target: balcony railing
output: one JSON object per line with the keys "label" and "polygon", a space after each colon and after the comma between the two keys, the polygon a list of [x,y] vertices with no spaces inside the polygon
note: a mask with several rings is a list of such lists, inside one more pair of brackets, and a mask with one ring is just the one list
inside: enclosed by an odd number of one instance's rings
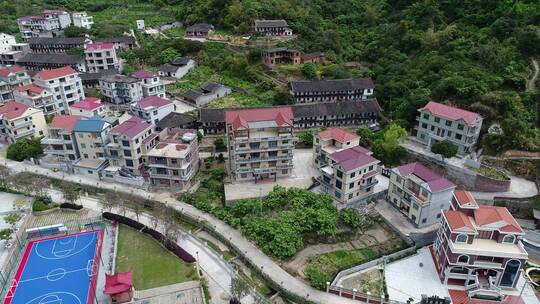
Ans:
{"label": "balcony railing", "polygon": [[290,154],[278,156],[260,157],[240,158],[236,158],[236,162],[239,163],[243,163],[268,161],[272,161],[285,160],[292,159],[293,156],[291,152]]}
{"label": "balcony railing", "polygon": [[292,135],[290,134],[286,134],[282,135],[267,137],[249,137],[251,138],[245,137],[237,137],[233,140],[238,143],[260,142],[263,141],[271,141],[288,140],[292,139]]}
{"label": "balcony railing", "polygon": [[474,266],[478,267],[487,268],[498,268],[502,269],[502,263],[495,262],[483,261],[476,260],[474,263]]}

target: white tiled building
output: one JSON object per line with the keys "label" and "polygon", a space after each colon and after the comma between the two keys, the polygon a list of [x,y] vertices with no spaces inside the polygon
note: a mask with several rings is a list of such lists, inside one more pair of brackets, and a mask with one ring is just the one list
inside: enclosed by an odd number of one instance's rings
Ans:
{"label": "white tiled building", "polygon": [[154,96],[144,98],[138,102],[131,104],[131,112],[136,115],[148,122],[155,125],[161,120],[176,109],[174,103],[169,100],[161,98]]}
{"label": "white tiled building", "polygon": [[136,102],[143,98],[143,91],[141,83],[137,78],[132,77],[118,74],[119,75],[109,75],[102,77],[99,81],[100,86],[100,90],[103,94],[105,96],[104,101],[105,101],[117,104],[126,104]]}
{"label": "white tiled building", "polygon": [[14,98],[14,90],[18,87],[30,84],[31,82],[30,76],[29,76],[24,68],[17,66],[11,66],[13,67],[1,68],[0,71],[0,103],[4,103],[8,101],[12,101]]}
{"label": "white tiled building", "polygon": [[140,70],[140,71],[133,73],[132,76],[140,80],[143,92],[143,97],[156,96],[161,98],[165,98],[165,85],[161,82],[160,78],[157,74],[149,72],[145,70]]}
{"label": "white tiled building", "polygon": [[71,17],[66,11],[60,10],[46,10],[37,16],[27,16],[16,19],[17,21],[21,35],[24,40],[36,37],[56,37],[60,32],[71,24]]}
{"label": "white tiled building", "polygon": [[121,62],[116,54],[116,50],[113,43],[99,42],[97,43],[90,43],[85,45],[85,61],[87,66],[88,72],[92,73],[96,73],[105,70],[109,70],[114,69],[120,71],[122,67]]}
{"label": "white tiled building", "polygon": [[19,87],[18,86],[14,92],[14,97],[15,101],[25,104],[31,107],[37,108],[43,111],[44,114],[47,115],[56,113],[55,109],[56,109],[55,105],[54,96],[52,92],[40,87],[33,83],[31,84]]}
{"label": "white tiled building", "polygon": [[10,35],[5,33],[0,33],[0,53],[2,53],[7,52],[12,50],[12,45],[16,44],[15,36]]}
{"label": "white tiled building", "polygon": [[66,67],[49,70],[44,70],[38,73],[34,77],[34,83],[38,86],[52,92],[54,96],[54,109],[47,111],[46,115],[57,114],[69,114],[69,106],[76,102],[84,99],[85,97],[81,79],[73,68],[66,66]]}
{"label": "white tiled building", "polygon": [[47,135],[47,125],[42,111],[38,109],[30,107],[24,104],[12,101],[0,107],[0,138],[5,141],[11,144],[16,142],[18,140],[25,138],[36,138]]}
{"label": "white tiled building", "polygon": [[93,18],[92,16],[88,16],[86,12],[75,12],[72,14],[73,20],[73,24],[74,26],[83,28],[90,29],[94,23]]}

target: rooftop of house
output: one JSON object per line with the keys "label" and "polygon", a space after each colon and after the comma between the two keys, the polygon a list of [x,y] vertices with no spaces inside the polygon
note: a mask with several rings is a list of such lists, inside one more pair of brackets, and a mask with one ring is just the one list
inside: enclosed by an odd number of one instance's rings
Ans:
{"label": "rooftop of house", "polygon": [[159,142],[156,146],[146,153],[146,156],[160,157],[183,158],[187,154],[189,146],[188,144],[181,143],[163,142]]}
{"label": "rooftop of house", "polygon": [[134,43],[134,38],[130,36],[118,36],[120,37],[105,38],[95,40],[98,42],[102,42],[121,43]]}
{"label": "rooftop of house", "polygon": [[79,73],[79,77],[84,81],[98,80],[104,76],[109,75],[119,74],[119,71],[115,69],[105,69],[107,70],[102,70],[96,73]]}
{"label": "rooftop of house", "polygon": [[155,76],[155,73],[150,72],[146,70],[139,70],[131,75],[131,76],[136,78],[141,79],[151,78]]}
{"label": "rooftop of house", "polygon": [[5,119],[10,120],[16,119],[22,116],[30,107],[22,103],[17,102],[13,101],[11,101],[4,104],[4,105],[0,107],[0,113]]}
{"label": "rooftop of house", "polygon": [[460,208],[473,209],[479,208],[478,207],[478,205],[476,201],[469,191],[461,190],[455,190],[454,193],[454,197],[456,201],[460,206]]}
{"label": "rooftop of house", "polygon": [[25,68],[18,66],[10,66],[12,67],[8,67],[2,68],[0,70],[0,77],[8,77],[10,74],[24,72],[26,71]]}
{"label": "rooftop of house", "polygon": [[352,140],[359,138],[357,135],[339,128],[331,128],[321,132],[320,131],[318,135],[320,139],[325,140],[332,139],[342,143],[351,141]]}
{"label": "rooftop of house", "polygon": [[455,188],[455,186],[452,182],[436,173],[430,169],[421,164],[417,162],[414,162],[392,169],[396,172],[403,177],[413,175],[417,177],[426,184],[431,192],[437,192],[453,188]]}
{"label": "rooftop of house", "polygon": [[77,64],[85,61],[82,56],[75,55],[59,54],[51,53],[47,54],[35,53],[27,53],[22,57],[17,60],[17,63],[22,64],[29,63],[27,64],[38,63],[61,64],[68,65]]}
{"label": "rooftop of house", "polygon": [[196,23],[198,24],[194,24],[186,28],[186,31],[189,32],[208,32],[212,30],[214,30],[214,26],[210,24],[204,23]]}
{"label": "rooftop of house", "polygon": [[190,115],[184,114],[183,113],[171,112],[157,123],[156,126],[157,128],[162,129],[169,128],[177,126],[188,125],[193,124],[196,122],[196,118]]}
{"label": "rooftop of house", "polygon": [[199,89],[194,90],[190,90],[182,94],[183,98],[194,100],[206,94],[209,94],[214,93],[219,89],[225,86],[222,85],[214,82],[207,82]]}
{"label": "rooftop of house", "polygon": [[330,80],[308,81],[290,81],[289,86],[293,92],[314,92],[349,91],[363,89],[372,89],[375,87],[374,83],[371,79],[367,78],[361,79],[344,79]]}
{"label": "rooftop of house", "polygon": [[26,85],[17,87],[16,90],[18,92],[24,92],[28,95],[37,95],[41,94],[44,90],[44,89],[40,87],[33,83]]}
{"label": "rooftop of house", "polygon": [[367,149],[360,146],[356,146],[351,148],[345,149],[331,154],[330,157],[340,164],[346,172],[358,169],[367,165],[372,164],[380,162],[370,154],[373,154]]}
{"label": "rooftop of house", "polygon": [[142,109],[148,109],[159,108],[168,105],[172,104],[173,103],[169,100],[155,96],[150,96],[142,99],[136,103],[136,106]]}
{"label": "rooftop of house", "polygon": [[270,48],[265,50],[264,52],[267,53],[286,52],[298,52],[298,50],[296,49],[292,49],[284,47],[277,47],[275,48]]}
{"label": "rooftop of house", "polygon": [[129,76],[118,74],[113,74],[109,75],[105,75],[100,78],[100,80],[111,83],[134,83],[139,82],[139,79]]}
{"label": "rooftop of house", "polygon": [[178,66],[183,66],[188,64],[192,59],[191,59],[187,57],[176,57],[171,63],[171,65]]}
{"label": "rooftop of house", "polygon": [[158,71],[164,72],[167,73],[171,73],[177,71],[179,68],[179,66],[174,65],[166,63],[158,67]]}
{"label": "rooftop of house", "polygon": [[65,66],[65,67],[48,70],[43,70],[39,72],[34,76],[42,80],[50,80],[58,78],[63,77],[77,73],[74,69],[69,66]]}
{"label": "rooftop of house", "polygon": [[73,127],[73,131],[78,132],[99,133],[100,133],[110,124],[101,117],[99,116],[95,116],[88,119],[80,120],[76,123],[74,129]]}
{"label": "rooftop of house", "polygon": [[480,114],[454,107],[435,102],[431,101],[418,111],[427,111],[431,113],[436,116],[442,117],[448,120],[456,121],[458,120],[462,120],[469,125],[474,124],[477,119],[480,118]]}
{"label": "rooftop of house", "polygon": [[70,107],[73,108],[85,110],[93,110],[98,108],[104,106],[99,98],[91,97],[86,97],[86,98],[77,102],[73,103]]}
{"label": "rooftop of house", "polygon": [[290,107],[276,107],[272,108],[259,108],[239,110],[232,110],[226,111],[225,117],[225,121],[227,124],[231,124],[234,130],[242,129],[257,128],[292,126],[293,124],[293,114]]}
{"label": "rooftop of house", "polygon": [[255,20],[255,27],[258,28],[278,27],[288,27],[288,24],[285,20],[281,19],[279,20]]}
{"label": "rooftop of house", "polygon": [[85,45],[85,49],[89,51],[90,51],[110,50],[114,48],[114,44],[111,42],[97,42],[95,43],[90,43]]}
{"label": "rooftop of house", "polygon": [[505,207],[496,206],[480,205],[474,211],[473,216],[468,216],[464,211],[458,210],[448,210],[444,211],[444,217],[450,228],[455,231],[459,231],[476,233],[479,230],[496,230],[507,233],[515,233],[519,234],[523,232],[520,225]]}
{"label": "rooftop of house", "polygon": [[87,38],[81,37],[37,37],[33,38],[29,38],[28,43],[31,45],[82,45],[86,42]]}
{"label": "rooftop of house", "polygon": [[134,138],[138,135],[152,128],[152,125],[148,123],[144,120],[136,116],[132,116],[131,118],[125,121],[114,127],[110,132],[114,134],[124,135],[130,138]]}
{"label": "rooftop of house", "polygon": [[84,117],[83,116],[75,115],[55,115],[52,120],[48,125],[49,128],[55,128],[62,129],[69,132],[73,131],[77,122],[82,119],[84,119]]}

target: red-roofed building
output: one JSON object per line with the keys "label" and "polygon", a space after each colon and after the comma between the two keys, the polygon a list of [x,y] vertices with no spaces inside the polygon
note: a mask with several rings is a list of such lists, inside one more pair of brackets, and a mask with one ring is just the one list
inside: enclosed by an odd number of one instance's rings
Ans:
{"label": "red-roofed building", "polygon": [[74,133],[73,132],[75,126],[78,121],[85,118],[83,116],[75,115],[55,115],[48,127],[48,136],[42,139],[41,142],[43,145],[47,145],[44,151],[45,154],[60,162],[67,162],[71,163],[80,158]]}
{"label": "red-roofed building", "polygon": [[155,125],[164,118],[176,109],[174,103],[167,99],[162,98],[157,96],[150,96],[144,98],[141,100],[130,105],[132,113],[140,117],[151,124]]}
{"label": "red-roofed building", "polygon": [[12,101],[6,103],[0,107],[0,137],[2,141],[5,141],[11,144],[23,138],[28,138],[32,139],[47,135],[47,125],[42,111],[38,109],[28,106],[22,103]]}
{"label": "red-roofed building", "polygon": [[518,294],[517,282],[522,273],[523,266],[529,257],[521,242],[523,232],[520,226],[506,208],[493,206],[478,205],[470,193],[462,190],[457,190],[452,199],[451,210],[445,210],[433,249],[435,262],[441,279],[447,285],[449,289],[464,290],[469,298],[481,297],[485,300],[494,300],[508,296]]}
{"label": "red-roofed building", "polygon": [[97,73],[103,70],[109,70],[114,69],[120,71],[122,70],[121,62],[118,58],[114,44],[110,42],[98,42],[94,43],[90,43],[85,45],[85,60],[89,73]]}
{"label": "red-roofed building", "polygon": [[451,200],[456,186],[452,182],[416,161],[402,166],[397,167],[392,169],[390,174],[388,194],[388,201],[404,214],[413,224],[420,228],[430,226],[439,222],[442,215],[440,211],[449,209]]}
{"label": "red-roofed building", "polygon": [[226,111],[225,118],[230,169],[235,179],[240,180],[251,180],[256,182],[262,180],[275,180],[279,177],[289,176],[292,172],[292,163],[294,147],[292,134],[293,122],[293,114],[290,107],[274,107],[270,108],[262,108]]}
{"label": "red-roofed building", "polygon": [[26,105],[40,109],[45,113],[55,112],[55,102],[53,98],[53,93],[38,86],[34,83],[18,87],[16,89],[13,93],[15,101],[26,104]]}
{"label": "red-roofed building", "polygon": [[145,143],[146,139],[152,136],[153,132],[153,125],[136,116],[134,116],[111,129],[109,136],[109,143],[106,147],[106,154],[111,166],[121,167],[136,175],[141,175],[143,166],[143,156],[147,151],[148,148],[152,148],[155,144],[156,140],[149,145]]}
{"label": "red-roofed building", "polygon": [[450,141],[458,147],[458,154],[463,155],[473,152],[479,136],[483,119],[479,114],[439,103],[431,101],[425,106],[417,111],[421,112],[417,119],[419,123],[416,127],[416,138],[429,147],[436,142],[446,140]]}
{"label": "red-roofed building", "polygon": [[51,38],[59,35],[62,30],[71,25],[71,19],[68,12],[61,10],[45,10],[38,16],[26,16],[18,18],[17,21],[22,39],[27,40],[31,38],[42,37],[47,38]]}
{"label": "red-roofed building", "polygon": [[76,102],[84,99],[85,95],[83,90],[82,81],[77,72],[72,68],[68,66],[63,67],[50,70],[42,70],[34,76],[34,83],[38,86],[52,93],[53,95],[54,104],[44,108],[45,115],[70,114],[69,106]]}
{"label": "red-roofed building", "polygon": [[139,79],[141,82],[144,97],[156,96],[162,98],[166,98],[165,92],[165,88],[164,84],[160,81],[160,77],[156,73],[152,73],[143,69],[132,74],[132,77]]}
{"label": "red-roofed building", "polygon": [[100,102],[102,101],[98,98],[92,97],[87,97],[80,101],[73,103],[70,107],[70,113],[73,115],[78,115],[86,117],[92,117],[97,115],[103,117],[106,111],[106,106]]}
{"label": "red-roofed building", "polygon": [[133,298],[134,289],[133,288],[133,273],[131,269],[127,272],[119,272],[112,275],[106,274],[106,281],[104,290],[104,294],[109,295],[112,303],[125,303],[130,302]]}
{"label": "red-roofed building", "polygon": [[17,87],[27,85],[31,83],[30,77],[24,68],[19,66],[10,66],[12,67],[0,68],[0,104],[10,101],[14,101],[14,91]]}
{"label": "red-roofed building", "polygon": [[340,128],[331,128],[324,131],[320,132],[314,136],[313,151],[314,149],[314,160],[315,166],[319,168],[325,166],[329,162],[328,157],[331,154],[338,151],[349,148],[354,147],[359,145],[359,137],[355,134],[344,130]]}

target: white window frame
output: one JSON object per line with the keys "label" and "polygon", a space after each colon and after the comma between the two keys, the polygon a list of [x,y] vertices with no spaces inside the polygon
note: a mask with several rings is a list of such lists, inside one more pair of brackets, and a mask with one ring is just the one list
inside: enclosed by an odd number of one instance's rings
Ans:
{"label": "white window frame", "polygon": [[[467,243],[468,241],[468,237],[470,237],[466,234],[458,234],[456,237],[456,238],[455,242],[458,243]],[[464,242],[459,240],[460,236],[465,236],[466,238]]]}
{"label": "white window frame", "polygon": [[[515,236],[510,234],[509,235],[505,235],[502,240],[502,243],[511,244],[515,242]],[[508,239],[509,237],[513,239],[512,240],[511,242],[506,241],[507,237]]]}

